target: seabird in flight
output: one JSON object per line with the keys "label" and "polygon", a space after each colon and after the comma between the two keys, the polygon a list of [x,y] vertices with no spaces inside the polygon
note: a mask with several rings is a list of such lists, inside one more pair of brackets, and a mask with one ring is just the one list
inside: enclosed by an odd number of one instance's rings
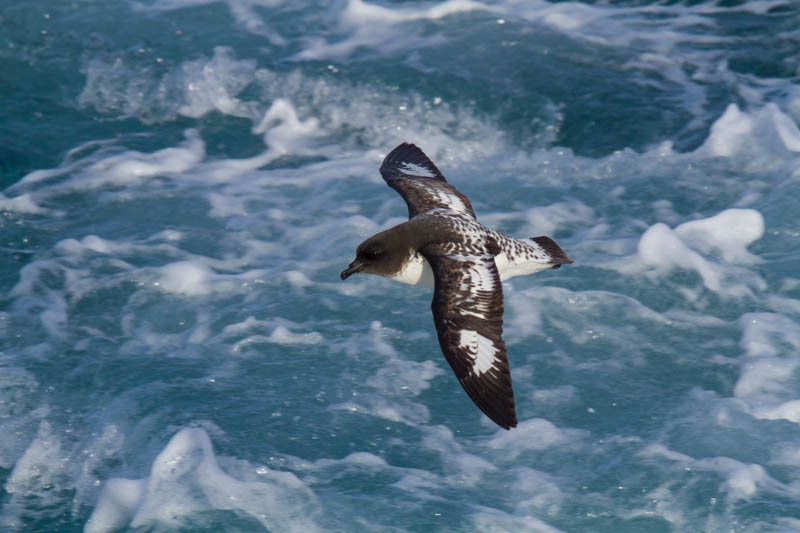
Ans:
{"label": "seabird in flight", "polygon": [[488,228],[478,222],[468,198],[453,187],[424,153],[414,144],[402,143],[387,155],[379,169],[384,180],[403,197],[408,206],[409,220],[369,238],[358,246],[355,259],[341,274],[342,281],[355,273],[371,273],[412,285],[433,286],[434,292],[431,307],[440,345],[446,359],[469,397],[491,420],[506,429],[517,426],[517,420],[506,347],[502,337],[503,295],[501,281],[516,276],[559,267],[572,262],[553,240],[545,236],[519,240]]}

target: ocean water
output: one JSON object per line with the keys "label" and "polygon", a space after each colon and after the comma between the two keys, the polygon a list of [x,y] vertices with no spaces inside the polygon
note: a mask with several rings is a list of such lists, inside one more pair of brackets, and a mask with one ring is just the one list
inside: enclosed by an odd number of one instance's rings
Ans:
{"label": "ocean water", "polygon": [[[412,1],[158,0],[1,2],[0,17],[0,531],[285,532],[343,531],[410,532],[800,532],[800,8],[793,0],[607,1],[482,0]],[[505,327],[520,424],[508,433],[489,422],[464,394],[440,353],[429,309],[431,292],[370,276],[338,277],[363,238],[406,219],[406,206],[377,174],[383,155],[404,140],[418,144],[471,201],[481,222],[515,236],[550,235],[575,261],[573,265],[505,282]]]}

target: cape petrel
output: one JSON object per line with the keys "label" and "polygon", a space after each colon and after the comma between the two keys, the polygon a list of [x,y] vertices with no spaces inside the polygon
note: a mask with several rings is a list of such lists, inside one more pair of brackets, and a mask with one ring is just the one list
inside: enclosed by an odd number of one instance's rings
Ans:
{"label": "cape petrel", "polygon": [[517,420],[506,347],[502,338],[503,295],[501,281],[516,276],[558,267],[572,262],[553,240],[545,236],[528,239],[516,239],[488,228],[478,222],[468,198],[447,182],[439,170],[415,144],[402,143],[387,155],[379,169],[383,179],[405,199],[410,220],[368,238],[358,246],[355,259],[341,274],[342,281],[355,273],[371,273],[412,285],[433,286],[434,292],[431,307],[441,349],[463,388],[476,405],[494,422],[506,429],[517,426]]}

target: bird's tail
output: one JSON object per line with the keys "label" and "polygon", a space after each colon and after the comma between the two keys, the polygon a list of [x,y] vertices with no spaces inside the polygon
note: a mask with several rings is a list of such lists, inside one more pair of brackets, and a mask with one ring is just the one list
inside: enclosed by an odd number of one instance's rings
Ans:
{"label": "bird's tail", "polygon": [[538,244],[540,246],[549,254],[550,258],[549,264],[553,264],[552,268],[559,268],[563,264],[569,264],[573,262],[559,246],[550,238],[546,236],[532,237],[531,240]]}

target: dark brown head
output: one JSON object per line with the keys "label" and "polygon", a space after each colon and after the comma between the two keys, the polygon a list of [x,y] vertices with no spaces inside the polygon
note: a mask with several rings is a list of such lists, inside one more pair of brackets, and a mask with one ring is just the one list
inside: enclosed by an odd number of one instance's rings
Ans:
{"label": "dark brown head", "polygon": [[402,243],[397,232],[393,228],[370,237],[358,246],[355,259],[339,276],[344,280],[354,273],[368,273],[388,277],[398,272],[402,267],[411,252],[410,248]]}

